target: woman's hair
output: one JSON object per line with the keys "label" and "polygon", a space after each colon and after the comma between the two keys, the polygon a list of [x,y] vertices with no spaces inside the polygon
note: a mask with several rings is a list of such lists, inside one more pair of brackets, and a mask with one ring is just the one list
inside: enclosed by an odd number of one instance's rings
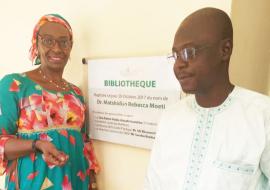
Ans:
{"label": "woman's hair", "polygon": [[41,63],[40,60],[38,53],[37,45],[38,41],[38,33],[41,27],[45,24],[49,22],[53,22],[58,23],[62,25],[68,29],[70,35],[71,41],[73,37],[72,29],[70,25],[67,20],[62,17],[61,15],[57,14],[47,14],[40,18],[40,19],[34,28],[33,32],[32,41],[32,45],[29,51],[29,57],[32,62],[34,62],[35,65],[39,65]]}

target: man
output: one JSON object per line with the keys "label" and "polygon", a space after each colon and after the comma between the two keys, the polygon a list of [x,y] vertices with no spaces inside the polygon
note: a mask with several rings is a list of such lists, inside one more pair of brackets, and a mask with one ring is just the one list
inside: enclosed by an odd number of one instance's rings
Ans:
{"label": "man", "polygon": [[269,183],[270,175],[270,99],[264,95],[233,85],[229,79],[228,69],[233,46],[233,33],[231,21],[227,14],[219,9],[211,8],[204,8],[193,13],[184,19],[176,33],[172,50],[172,55],[175,59],[174,72],[184,92],[191,94],[166,111],[161,118],[153,148],[145,185],[145,190],[249,190],[270,189]]}

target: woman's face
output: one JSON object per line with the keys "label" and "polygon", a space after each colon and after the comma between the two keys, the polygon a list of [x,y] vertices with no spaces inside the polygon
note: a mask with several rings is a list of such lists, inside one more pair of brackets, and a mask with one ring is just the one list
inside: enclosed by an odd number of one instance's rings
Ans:
{"label": "woman's face", "polygon": [[45,24],[40,28],[37,38],[38,38],[37,44],[38,46],[38,52],[40,57],[42,68],[46,67],[53,70],[58,71],[62,71],[64,68],[67,62],[70,55],[70,52],[72,48],[72,42],[71,37],[67,28],[66,28],[62,25],[58,23],[53,22],[49,22]]}

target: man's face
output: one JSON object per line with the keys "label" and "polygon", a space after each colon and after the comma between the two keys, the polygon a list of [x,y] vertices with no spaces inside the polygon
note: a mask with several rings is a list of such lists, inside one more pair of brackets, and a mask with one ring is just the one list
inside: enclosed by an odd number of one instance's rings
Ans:
{"label": "man's face", "polygon": [[206,32],[202,30],[198,32],[198,28],[192,28],[195,30],[189,30],[189,26],[182,26],[186,28],[182,29],[180,28],[175,36],[174,42],[172,50],[178,56],[174,65],[174,71],[175,75],[179,82],[184,92],[193,94],[204,93],[208,91],[215,83],[219,76],[220,72],[220,67],[218,63],[220,62],[219,52],[220,42]]}

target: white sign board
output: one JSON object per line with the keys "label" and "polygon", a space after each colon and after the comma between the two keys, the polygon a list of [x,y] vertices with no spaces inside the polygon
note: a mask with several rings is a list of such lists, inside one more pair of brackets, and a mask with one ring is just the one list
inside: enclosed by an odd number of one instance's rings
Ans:
{"label": "white sign board", "polygon": [[166,56],[160,56],[158,57],[146,57],[132,58],[114,59],[92,60],[88,60],[88,78],[90,126],[90,138],[144,148],[151,148],[155,136],[156,128],[160,118],[161,113],[170,105],[180,99],[180,86],[173,73],[173,64],[168,63]]}

